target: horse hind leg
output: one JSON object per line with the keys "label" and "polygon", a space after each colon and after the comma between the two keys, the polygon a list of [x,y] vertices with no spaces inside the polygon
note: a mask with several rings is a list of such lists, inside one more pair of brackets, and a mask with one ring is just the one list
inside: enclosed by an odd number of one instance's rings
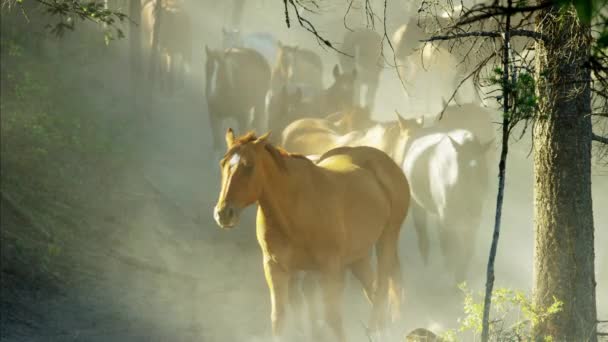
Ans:
{"label": "horse hind leg", "polygon": [[429,241],[427,223],[427,214],[425,209],[416,203],[412,203],[412,211],[414,223],[414,227],[416,231],[419,251],[425,265],[428,265],[430,244]]}
{"label": "horse hind leg", "polygon": [[357,261],[350,265],[350,269],[356,279],[360,282],[363,287],[364,294],[369,302],[372,303],[373,296],[374,292],[374,274],[371,263],[371,255]]}
{"label": "horse hind leg", "polygon": [[373,331],[381,330],[385,328],[387,310],[390,304],[392,321],[396,321],[400,315],[402,291],[401,282],[401,272],[398,254],[398,247],[399,229],[387,229],[382,235],[376,245],[378,267],[377,276],[377,284],[374,293],[372,315],[370,326]]}

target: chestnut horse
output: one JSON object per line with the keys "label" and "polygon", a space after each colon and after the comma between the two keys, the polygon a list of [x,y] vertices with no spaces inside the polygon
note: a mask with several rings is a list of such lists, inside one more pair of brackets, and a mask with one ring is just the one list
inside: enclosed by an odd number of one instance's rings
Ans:
{"label": "chestnut horse", "polygon": [[[214,210],[214,218],[221,228],[232,228],[238,223],[240,214],[244,208],[257,203],[257,238],[263,254],[263,264],[271,299],[271,318],[273,335],[279,338],[283,332],[290,285],[298,271],[319,272],[325,307],[325,319],[339,341],[345,341],[345,333],[342,323],[341,308],[346,269],[350,269],[371,297],[373,307],[370,322],[372,329],[384,328],[387,305],[397,312],[400,308],[401,276],[398,253],[399,234],[409,207],[409,184],[399,166],[386,153],[370,147],[344,147],[332,150],[323,155],[316,164],[303,156],[289,153],[267,142],[268,134],[258,138],[252,132],[237,139],[230,128],[226,134],[227,151],[220,163],[222,177],[219,198]],[[375,274],[371,267],[371,251],[376,246],[377,268]]]}
{"label": "chestnut horse", "polygon": [[282,141],[285,141],[285,137],[289,137],[298,134],[304,134],[304,132],[314,132],[317,130],[331,131],[343,135],[353,131],[365,130],[373,126],[378,123],[370,119],[371,114],[368,108],[356,106],[330,114],[324,118],[318,118],[308,117],[292,121],[289,125],[282,130]]}
{"label": "chestnut horse", "polygon": [[[213,137],[213,145],[214,151],[219,152],[221,148],[221,124],[224,119],[233,118],[238,122],[239,130],[244,131],[253,127],[260,128],[264,121],[265,111],[265,96],[270,84],[270,68],[264,57],[257,51],[247,48],[220,50],[213,50],[206,47],[206,84],[205,91]],[[249,118],[253,109],[253,123]]]}
{"label": "chestnut horse", "polygon": [[377,123],[373,126],[364,130],[352,131],[345,134],[340,134],[326,125],[322,125],[317,122],[312,122],[306,119],[293,122],[284,131],[282,145],[287,149],[299,153],[312,156],[320,155],[333,148],[341,146],[369,146],[382,150],[399,163],[403,160],[407,144],[412,133],[412,131],[422,127],[422,123],[421,119],[404,119],[396,112],[398,120],[384,123]]}

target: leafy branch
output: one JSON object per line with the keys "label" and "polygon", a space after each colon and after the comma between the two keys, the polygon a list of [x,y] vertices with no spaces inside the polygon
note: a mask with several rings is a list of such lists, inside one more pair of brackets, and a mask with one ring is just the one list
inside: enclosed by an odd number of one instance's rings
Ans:
{"label": "leafy branch", "polygon": [[[117,38],[120,39],[125,36],[119,24],[129,19],[128,15],[119,11],[113,10],[106,7],[103,2],[74,0],[32,0],[43,6],[43,12],[52,16],[60,18],[54,25],[49,25],[50,32],[58,36],[62,36],[68,31],[74,31],[76,24],[76,20],[85,21],[89,21],[99,25],[103,25],[105,29],[105,33],[106,43],[110,40]],[[27,17],[23,0],[2,0],[2,8],[8,8],[19,7],[22,13]],[[113,35],[111,29],[115,30],[116,36]]]}

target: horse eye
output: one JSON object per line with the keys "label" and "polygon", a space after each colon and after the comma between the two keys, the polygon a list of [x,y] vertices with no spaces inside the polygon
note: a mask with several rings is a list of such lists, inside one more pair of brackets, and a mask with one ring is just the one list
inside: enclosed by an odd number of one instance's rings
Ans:
{"label": "horse eye", "polygon": [[249,162],[245,161],[243,161],[241,165],[242,165],[244,170],[250,171],[253,167],[253,164]]}

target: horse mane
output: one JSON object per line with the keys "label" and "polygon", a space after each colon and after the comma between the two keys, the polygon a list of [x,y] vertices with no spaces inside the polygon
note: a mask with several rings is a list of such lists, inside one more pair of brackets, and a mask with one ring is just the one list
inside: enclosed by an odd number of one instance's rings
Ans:
{"label": "horse mane", "polygon": [[[281,147],[272,145],[271,143],[265,142],[264,148],[269,152],[273,159],[279,166],[279,167],[285,171],[287,170],[286,164],[284,158],[293,158],[305,160],[311,163],[314,163],[305,156],[301,154],[295,153],[291,153]],[[250,131],[242,136],[237,138],[234,143],[232,149],[252,142],[258,139],[254,131]]]}

